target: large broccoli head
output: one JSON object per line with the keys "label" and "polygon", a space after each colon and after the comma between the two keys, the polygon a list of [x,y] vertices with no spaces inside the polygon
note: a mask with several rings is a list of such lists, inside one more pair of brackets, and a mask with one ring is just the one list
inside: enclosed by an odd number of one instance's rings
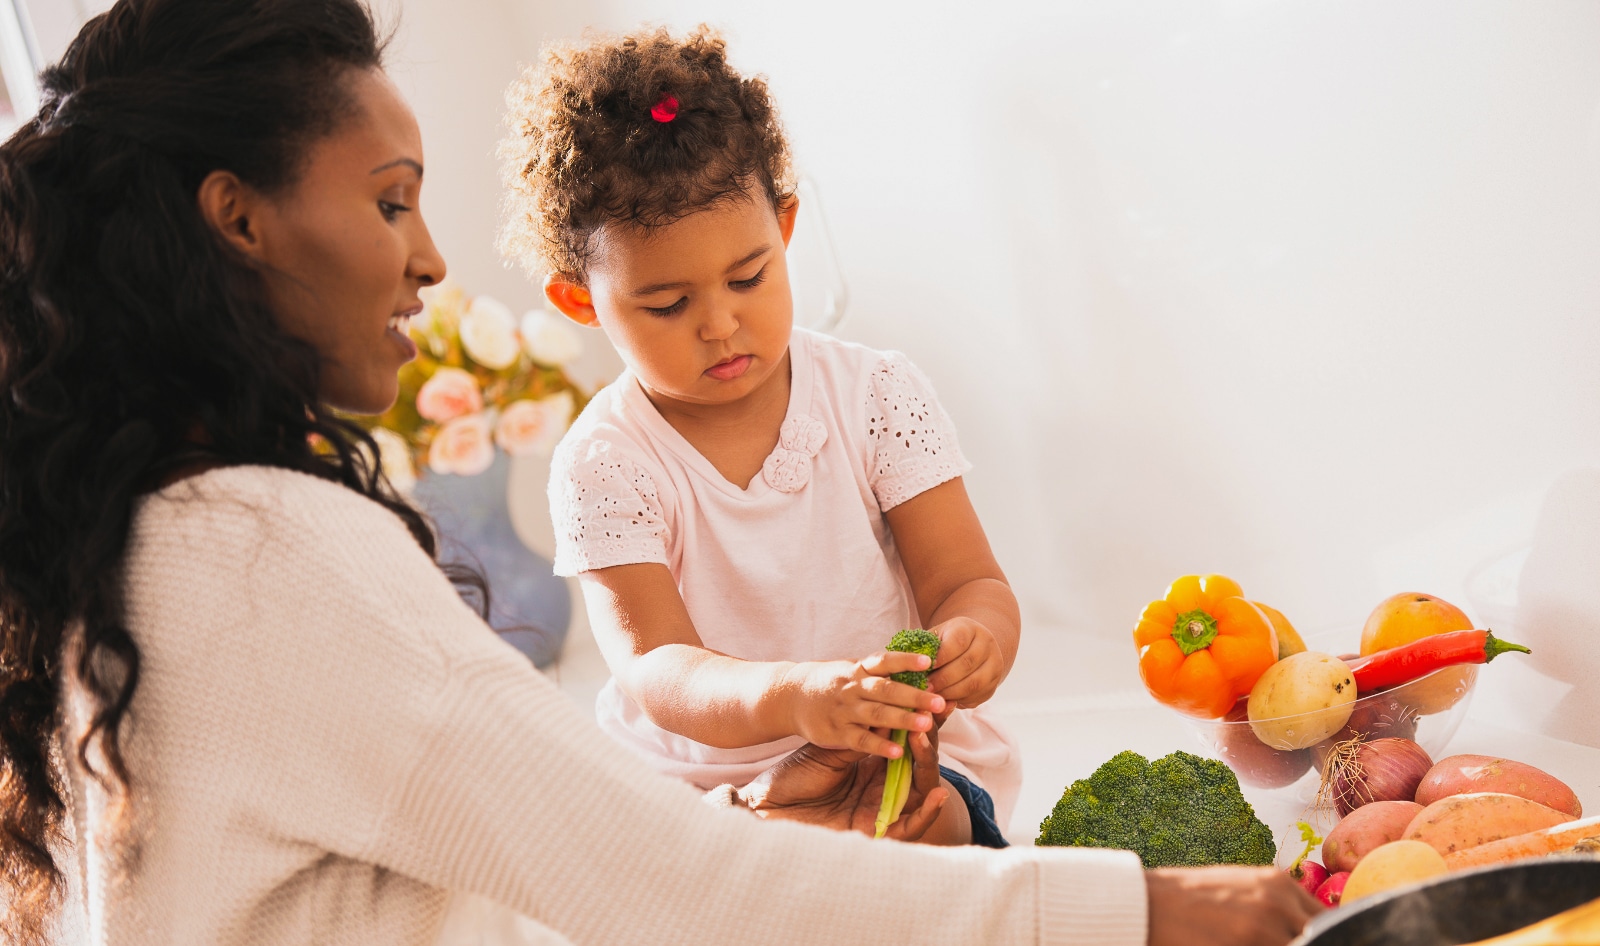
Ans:
{"label": "large broccoli head", "polygon": [[1105,763],[1088,778],[1072,783],[1041,826],[1037,845],[1119,848],[1137,852],[1146,868],[1219,864],[1272,865],[1276,852],[1272,831],[1259,820],[1241,792],[1236,776],[1224,763],[1179,751],[1151,762],[1133,751],[1123,751]]}
{"label": "large broccoli head", "polygon": [[[890,651],[908,652],[925,654],[932,660],[936,660],[940,646],[940,639],[933,633],[923,629],[905,629],[897,632],[885,648]],[[928,687],[928,671],[904,671],[889,675],[891,680],[912,685],[925,691]]]}

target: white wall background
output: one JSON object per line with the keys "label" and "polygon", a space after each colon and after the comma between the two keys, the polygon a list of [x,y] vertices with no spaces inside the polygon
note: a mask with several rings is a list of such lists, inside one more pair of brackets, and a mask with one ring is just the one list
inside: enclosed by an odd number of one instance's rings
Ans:
{"label": "white wall background", "polygon": [[429,214],[465,283],[530,304],[536,293],[491,255],[497,195],[492,154],[501,89],[546,39],[655,21],[682,28],[704,19],[728,32],[737,64],[770,77],[803,167],[821,186],[853,299],[841,335],[906,350],[935,378],[978,466],[969,480],[991,534],[1037,626],[1121,637],[1140,606],[1183,571],[1223,570],[1311,627],[1360,618],[1383,595],[1413,586],[1460,598],[1468,566],[1530,533],[1541,494],[1566,469],[1600,463],[1600,66],[1600,5],[1592,2],[1183,2],[768,4],[647,0],[552,4],[515,0],[405,0],[394,70],[411,91],[429,141]]}
{"label": "white wall background", "polygon": [[816,0],[783,6],[724,0],[387,0],[400,17],[392,71],[415,103],[427,144],[426,212],[460,282],[519,306],[535,304],[538,291],[493,254],[499,183],[493,157],[503,88],[546,39],[649,22],[721,25],[739,66],[770,77],[803,169],[821,188],[853,301],[840,335],[909,352],[935,380],[977,466],[968,482],[999,554],[1021,593],[1036,654],[1104,641],[1104,673],[1132,678],[1126,635],[1140,607],[1182,572],[1221,570],[1312,629],[1360,619],[1384,595],[1411,588],[1462,600],[1469,568],[1531,536],[1542,496],[1563,472],[1600,463],[1600,4],[1588,0],[1210,0],[956,3]]}

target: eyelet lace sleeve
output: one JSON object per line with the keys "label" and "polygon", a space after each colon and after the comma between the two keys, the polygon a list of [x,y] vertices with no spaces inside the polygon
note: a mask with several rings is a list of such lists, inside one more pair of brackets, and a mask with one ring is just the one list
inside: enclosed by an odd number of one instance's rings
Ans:
{"label": "eyelet lace sleeve", "polygon": [[890,353],[875,368],[868,383],[867,416],[870,457],[869,482],[883,512],[888,510],[933,487],[960,476],[971,469],[958,444],[953,423],[939,404],[927,378],[899,353]]}
{"label": "eyelet lace sleeve", "polygon": [[655,482],[646,470],[605,441],[585,441],[560,448],[553,461],[549,493],[556,543],[555,574],[570,577],[586,571],[618,565],[652,562],[668,564],[668,529]]}

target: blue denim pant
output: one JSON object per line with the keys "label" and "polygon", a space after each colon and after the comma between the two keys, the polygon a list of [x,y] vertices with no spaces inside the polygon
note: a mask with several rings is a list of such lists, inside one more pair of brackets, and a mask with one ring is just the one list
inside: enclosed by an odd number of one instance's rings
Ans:
{"label": "blue denim pant", "polygon": [[957,792],[965,803],[968,810],[972,833],[972,844],[992,848],[1004,848],[1009,846],[996,822],[992,798],[987,791],[962,774],[944,766],[940,766],[940,774]]}

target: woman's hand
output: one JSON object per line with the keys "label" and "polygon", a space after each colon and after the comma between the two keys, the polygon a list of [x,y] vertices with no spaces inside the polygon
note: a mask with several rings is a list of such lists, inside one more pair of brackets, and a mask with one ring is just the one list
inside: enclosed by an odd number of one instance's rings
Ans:
{"label": "woman's hand", "polygon": [[900,749],[883,731],[903,729],[910,733],[931,731],[934,726],[932,715],[945,711],[945,699],[936,694],[888,679],[891,673],[929,669],[929,659],[921,654],[881,651],[854,663],[840,661],[796,663],[792,672],[793,688],[790,707],[792,731],[821,748],[851,750],[891,759],[900,755]]}
{"label": "woman's hand", "polygon": [[966,707],[977,706],[991,698],[1007,674],[1007,662],[993,634],[981,623],[968,617],[955,617],[930,628],[941,640],[936,668],[929,678],[930,689],[942,695],[950,704]]}
{"label": "woman's hand", "polygon": [[1156,869],[1146,872],[1149,923],[1148,946],[1282,946],[1299,935],[1308,921],[1323,908],[1285,872],[1270,868],[1219,866],[1206,868]]}
{"label": "woman's hand", "polygon": [[[739,800],[760,817],[799,821],[839,830],[853,830],[872,836],[887,767],[882,759],[857,752],[825,749],[809,743],[773,765],[737,794]],[[918,841],[936,820],[950,793],[941,786],[935,736],[921,732],[908,735],[908,747],[913,759],[912,784],[904,814],[889,829],[885,837],[906,841]]]}

